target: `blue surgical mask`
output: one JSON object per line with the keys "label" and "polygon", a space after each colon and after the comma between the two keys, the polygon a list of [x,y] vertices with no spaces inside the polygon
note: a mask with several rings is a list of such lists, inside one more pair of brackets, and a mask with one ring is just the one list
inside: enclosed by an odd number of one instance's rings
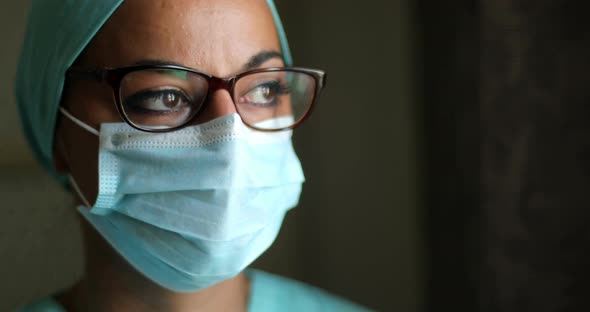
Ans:
{"label": "blue surgical mask", "polygon": [[[99,136],[99,188],[96,203],[91,207],[72,178],[72,185],[88,207],[79,207],[80,212],[124,259],[140,272],[159,285],[176,292],[193,292],[237,275],[265,251],[277,236],[286,212],[297,205],[304,177],[300,163],[293,149],[290,131],[271,133],[259,132],[246,127],[237,114],[226,115],[206,123],[172,132],[156,134],[138,131],[123,123],[102,124],[99,132],[80,121],[62,109],[62,113],[85,129]],[[282,123],[280,118],[267,122]]]}

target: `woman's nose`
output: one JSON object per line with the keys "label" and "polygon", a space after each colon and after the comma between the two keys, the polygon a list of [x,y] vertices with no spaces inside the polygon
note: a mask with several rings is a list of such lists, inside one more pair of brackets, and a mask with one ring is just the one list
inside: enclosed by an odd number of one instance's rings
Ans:
{"label": "woman's nose", "polygon": [[210,95],[196,118],[194,124],[199,124],[204,123],[222,116],[230,114],[237,113],[236,109],[231,96],[227,90],[221,89],[222,90],[217,90]]}

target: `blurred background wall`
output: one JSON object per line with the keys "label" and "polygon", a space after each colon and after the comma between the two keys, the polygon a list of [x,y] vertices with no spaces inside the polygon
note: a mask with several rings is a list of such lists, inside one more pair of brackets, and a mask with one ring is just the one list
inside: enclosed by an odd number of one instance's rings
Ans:
{"label": "blurred background wall", "polygon": [[5,1],[0,4],[0,37],[3,41],[0,45],[0,64],[3,69],[0,75],[0,140],[0,195],[2,199],[0,214],[0,311],[9,311],[17,305],[47,294],[72,282],[81,271],[79,234],[76,217],[66,195],[35,163],[27,146],[20,128],[13,91],[17,57],[22,42],[29,1]]}
{"label": "blurred background wall", "polygon": [[590,239],[590,165],[590,93],[588,87],[588,73],[590,69],[590,25],[587,15],[590,3],[580,0],[557,1],[547,0],[462,0],[438,2],[418,0],[420,67],[421,101],[424,105],[427,186],[425,212],[428,257],[425,299],[427,311],[539,311],[554,312],[590,310],[589,283]]}
{"label": "blurred background wall", "polygon": [[419,76],[417,90],[421,91],[419,100],[423,108],[422,115],[424,136],[424,149],[422,154],[426,159],[424,166],[425,177],[424,198],[425,244],[429,261],[425,262],[426,277],[424,302],[426,311],[440,311],[443,307],[455,311],[477,311],[477,299],[480,251],[486,248],[481,242],[479,229],[481,212],[479,208],[480,190],[480,152],[481,128],[479,100],[480,49],[480,9],[478,0],[433,1],[417,0],[417,24],[421,28],[417,32],[417,48],[420,52],[416,68]]}
{"label": "blurred background wall", "polygon": [[[421,214],[421,134],[415,95],[413,11],[409,0],[323,1],[304,0],[290,1],[278,1],[297,65],[322,68],[329,72],[328,86],[312,117],[295,135],[295,143],[307,176],[300,207],[291,212],[276,243],[254,266],[305,281],[380,311],[418,311],[422,308],[424,265]],[[77,218],[66,194],[42,172],[31,157],[20,130],[12,92],[17,56],[21,44],[29,1],[3,1],[0,5],[0,63],[4,69],[0,74],[0,179],[0,195],[3,199],[0,217],[0,312],[69,285],[81,273],[80,245]]]}

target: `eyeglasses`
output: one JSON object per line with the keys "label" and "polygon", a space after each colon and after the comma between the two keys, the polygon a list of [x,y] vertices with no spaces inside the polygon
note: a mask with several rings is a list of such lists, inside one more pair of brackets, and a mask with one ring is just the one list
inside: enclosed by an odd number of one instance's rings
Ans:
{"label": "eyeglasses", "polygon": [[108,83],[112,87],[117,109],[124,121],[136,129],[148,132],[168,132],[187,126],[202,111],[209,96],[219,89],[227,90],[230,94],[237,112],[246,126],[262,131],[278,131],[295,128],[303,122],[309,114],[326,81],[326,75],[324,71],[304,68],[288,67],[283,68],[279,67],[250,70],[228,78],[220,78],[189,68],[173,65],[140,65],[111,69],[88,70],[72,68],[67,71],[68,78],[94,80]]}

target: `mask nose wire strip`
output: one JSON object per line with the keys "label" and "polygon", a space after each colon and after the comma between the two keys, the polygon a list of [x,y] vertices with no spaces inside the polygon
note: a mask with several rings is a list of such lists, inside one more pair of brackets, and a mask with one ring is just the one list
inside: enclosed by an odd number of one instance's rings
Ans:
{"label": "mask nose wire strip", "polygon": [[80,120],[72,115],[65,109],[63,107],[59,107],[60,112],[70,119],[73,122],[84,129],[85,130],[97,136],[100,136],[98,131]]}

